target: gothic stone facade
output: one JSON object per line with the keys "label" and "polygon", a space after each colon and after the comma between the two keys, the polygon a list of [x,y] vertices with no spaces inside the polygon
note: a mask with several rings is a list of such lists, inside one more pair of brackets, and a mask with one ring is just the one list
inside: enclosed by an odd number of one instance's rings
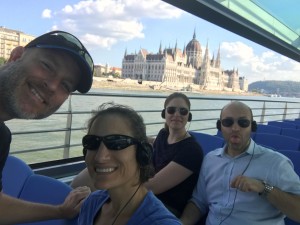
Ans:
{"label": "gothic stone facade", "polygon": [[210,90],[248,91],[248,86],[247,81],[244,77],[240,78],[237,70],[221,70],[220,48],[218,52],[216,59],[214,59],[214,55],[210,60],[208,45],[206,47],[203,58],[200,44],[197,40],[194,32],[193,38],[183,50],[179,49],[176,44],[174,48],[165,48],[163,51],[161,45],[157,54],[148,53],[146,49],[140,49],[137,54],[127,54],[126,50],[124,56],[122,63],[122,77],[125,78],[138,79],[161,82],[167,86],[176,86],[187,87],[191,85],[197,85],[199,89]]}

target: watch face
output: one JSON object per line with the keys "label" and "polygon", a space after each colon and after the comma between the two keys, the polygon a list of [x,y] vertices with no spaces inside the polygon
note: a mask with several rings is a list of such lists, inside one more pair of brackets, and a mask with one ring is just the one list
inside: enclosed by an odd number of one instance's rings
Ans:
{"label": "watch face", "polygon": [[268,193],[272,191],[273,190],[273,186],[268,185],[267,183],[265,186],[266,193],[267,191]]}
{"label": "watch face", "polygon": [[264,181],[261,183],[263,183],[265,187],[262,193],[259,193],[259,195],[267,196],[273,189],[274,187],[270,185]]}

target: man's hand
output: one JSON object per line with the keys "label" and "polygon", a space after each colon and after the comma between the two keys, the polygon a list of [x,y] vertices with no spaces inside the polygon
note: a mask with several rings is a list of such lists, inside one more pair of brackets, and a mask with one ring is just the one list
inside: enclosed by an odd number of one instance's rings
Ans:
{"label": "man's hand", "polygon": [[232,188],[236,188],[240,190],[240,191],[247,192],[255,192],[259,193],[263,192],[264,188],[264,183],[263,185],[262,181],[244,176],[238,176],[232,180],[231,185]]}
{"label": "man's hand", "polygon": [[91,193],[91,191],[89,187],[83,186],[85,187],[79,187],[71,191],[67,197],[66,198],[63,204],[59,205],[59,209],[62,218],[71,219],[75,217],[79,212],[82,204],[87,196]]}

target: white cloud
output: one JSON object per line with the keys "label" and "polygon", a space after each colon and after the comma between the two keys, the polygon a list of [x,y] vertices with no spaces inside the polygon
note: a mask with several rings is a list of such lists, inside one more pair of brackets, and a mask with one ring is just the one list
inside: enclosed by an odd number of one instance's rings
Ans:
{"label": "white cloud", "polygon": [[46,10],[43,10],[42,14],[42,18],[52,18],[51,12],[53,12],[49,9],[44,9]]}
{"label": "white cloud", "polygon": [[[52,18],[52,29],[66,30],[76,35],[84,44],[88,49],[98,53],[104,50],[110,50],[119,43],[126,42],[137,39],[137,41],[145,39],[145,27],[149,28],[151,21],[159,26],[160,20],[173,19],[174,23],[185,12],[160,0],[88,0],[77,2],[79,3],[66,5],[59,10],[44,9],[43,14],[43,18]],[[249,83],[259,80],[283,80],[283,79],[300,81],[300,66],[298,62],[293,61],[270,50],[266,49],[258,53],[254,48],[242,42],[223,42],[220,47],[221,49],[221,62],[223,69],[238,69],[240,76],[244,76],[248,79]],[[178,32],[185,32],[183,28]],[[120,58],[123,56],[115,56]]]}
{"label": "white cloud", "polygon": [[102,47],[105,48],[110,49],[110,47],[118,41],[116,38],[100,36],[88,34],[86,34],[83,38],[84,40],[93,45],[97,45]]}
{"label": "white cloud", "polygon": [[231,69],[234,67],[239,70],[239,75],[247,77],[249,84],[255,81],[264,80],[289,80],[300,81],[300,64],[297,62],[279,54],[267,49],[260,53],[255,53],[253,48],[243,43],[239,42],[223,42],[221,45],[221,62],[223,69]]}
{"label": "white cloud", "polygon": [[118,43],[135,39],[140,39],[144,38],[144,26],[142,20],[145,19],[163,19],[178,18],[184,12],[160,0],[120,0],[116,1],[108,0],[97,0],[95,1],[89,0],[87,1],[81,1],[76,4],[71,5],[67,5],[57,12],[53,13],[53,18],[57,21],[53,24],[53,28],[69,31],[79,37],[88,48],[103,48],[110,49],[114,45]]}
{"label": "white cloud", "polygon": [[150,0],[124,0],[125,5],[125,9],[128,9],[128,12],[132,12],[133,13],[137,16],[139,17],[143,17],[159,19],[164,19],[179,18],[183,12],[180,10],[160,0],[154,0],[148,1]]}
{"label": "white cloud", "polygon": [[254,57],[253,49],[250,47],[241,42],[224,42],[221,44],[222,54],[225,57],[229,59],[237,59],[242,61],[243,62],[247,61],[250,58]]}
{"label": "white cloud", "polygon": [[61,10],[65,13],[72,13],[73,9],[72,6],[68,5],[67,5]]}

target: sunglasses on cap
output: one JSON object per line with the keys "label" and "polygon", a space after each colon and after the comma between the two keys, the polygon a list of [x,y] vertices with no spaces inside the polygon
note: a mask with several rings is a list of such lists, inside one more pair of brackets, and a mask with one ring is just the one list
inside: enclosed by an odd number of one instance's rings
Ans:
{"label": "sunglasses on cap", "polygon": [[[250,123],[251,123],[250,120],[246,119],[238,119],[237,122],[240,127],[245,128],[249,127]],[[225,118],[227,119],[222,119],[221,122],[224,127],[231,127],[234,123],[235,120],[231,118]]]}
{"label": "sunglasses on cap", "polygon": [[188,114],[189,110],[187,108],[181,107],[167,107],[166,110],[168,114],[173,114],[177,111],[178,111],[180,115],[184,116]]}
{"label": "sunglasses on cap", "polygon": [[64,50],[69,52],[75,55],[85,61],[90,71],[89,70],[89,75],[92,76],[93,74],[94,68],[94,64],[92,58],[85,47],[84,46],[77,37],[67,32],[63,31],[53,31],[48,33],[47,33],[40,36],[36,38],[25,46],[27,48],[33,47],[48,48],[50,49],[53,48]]}
{"label": "sunglasses on cap", "polygon": [[76,52],[85,59],[89,66],[92,73],[93,75],[94,68],[94,64],[92,58],[87,50],[80,41],[80,40],[73,35],[69,33],[60,31],[61,32],[56,32],[55,35],[60,35],[66,39],[70,42],[74,44],[78,47],[78,50]]}
{"label": "sunglasses on cap", "polygon": [[116,151],[124,149],[132,145],[138,144],[140,143],[137,139],[124,135],[114,134],[112,135],[108,135],[103,137],[94,135],[85,135],[82,140],[83,149],[84,148],[88,150],[97,151],[101,144],[102,141],[106,147],[110,150]]}

